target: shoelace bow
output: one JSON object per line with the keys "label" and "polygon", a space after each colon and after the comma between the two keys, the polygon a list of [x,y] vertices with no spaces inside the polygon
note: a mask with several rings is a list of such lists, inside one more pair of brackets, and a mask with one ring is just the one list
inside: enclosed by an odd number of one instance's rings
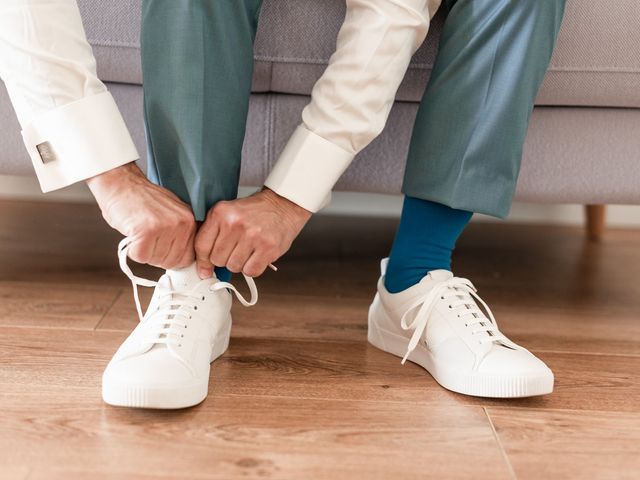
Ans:
{"label": "shoelace bow", "polygon": [[[403,365],[417,346],[426,331],[432,311],[439,300],[450,300],[449,308],[458,312],[456,316],[465,322],[465,327],[477,327],[471,332],[473,336],[478,333],[487,333],[478,341],[482,343],[493,343],[503,339],[503,335],[499,332],[496,321],[488,305],[480,298],[475,287],[468,279],[454,277],[436,284],[426,296],[418,298],[409,308],[401,319],[401,325],[404,330],[414,330],[405,355],[402,360]],[[475,299],[480,302],[489,316],[489,319],[473,300]],[[409,316],[418,306],[419,309],[411,322],[407,321]]]}
{"label": "shoelace bow", "polygon": [[[176,337],[182,337],[181,329],[187,328],[186,321],[191,318],[190,310],[194,309],[195,300],[202,300],[202,294],[187,293],[171,290],[162,294],[158,310],[153,313],[153,317],[157,315],[165,320],[154,332],[155,343],[172,343]],[[140,322],[144,319],[138,290],[139,286],[155,288],[158,282],[136,276],[129,267],[127,261],[129,248],[136,239],[131,237],[126,237],[118,244],[118,258],[121,269],[130,280],[132,284],[135,303]],[[256,305],[258,298],[257,288],[254,279],[243,274],[250,291],[250,299],[248,300],[229,282],[218,281],[208,287],[211,292],[227,289],[231,290],[244,307]]]}

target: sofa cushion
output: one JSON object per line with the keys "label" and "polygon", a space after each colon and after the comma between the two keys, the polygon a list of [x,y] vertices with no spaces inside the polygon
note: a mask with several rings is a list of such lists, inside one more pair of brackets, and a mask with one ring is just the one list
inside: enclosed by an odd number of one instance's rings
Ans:
{"label": "sofa cushion", "polygon": [[[636,0],[589,0],[568,0],[565,20],[557,48],[537,104],[546,105],[640,107],[640,27],[640,2]],[[270,91],[308,95],[314,83],[323,71],[334,48],[337,33],[344,17],[344,0],[265,0],[255,48],[256,68],[254,78],[254,92]],[[139,53],[140,0],[79,0],[89,40],[94,45],[100,77],[108,81],[139,84],[141,80]],[[418,101],[422,95],[437,49],[438,36],[444,16],[443,12],[436,17],[428,39],[416,54],[398,95],[399,100]]]}
{"label": "sofa cushion", "polygon": [[141,0],[78,0],[87,37],[93,48],[97,63],[98,75],[103,81],[123,83],[142,84],[140,53]]}

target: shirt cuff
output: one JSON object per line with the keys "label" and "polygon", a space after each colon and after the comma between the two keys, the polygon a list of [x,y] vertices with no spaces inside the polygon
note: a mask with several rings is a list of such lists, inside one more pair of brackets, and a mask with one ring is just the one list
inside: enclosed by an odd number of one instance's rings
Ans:
{"label": "shirt cuff", "polygon": [[304,125],[300,125],[293,134],[265,182],[265,186],[309,211],[316,212],[328,204],[331,197],[331,190],[352,161],[355,155],[308,130]]}
{"label": "shirt cuff", "polygon": [[114,100],[110,93],[106,91],[65,105],[50,111],[38,117],[22,131],[23,139],[34,166],[42,191],[46,192],[62,188],[79,181],[87,179],[138,159],[139,155],[124,121]]}

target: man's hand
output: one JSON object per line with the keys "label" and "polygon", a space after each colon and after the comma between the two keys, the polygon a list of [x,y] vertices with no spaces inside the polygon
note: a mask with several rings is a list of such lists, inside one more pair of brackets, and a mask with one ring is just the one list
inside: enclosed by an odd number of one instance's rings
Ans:
{"label": "man's hand", "polygon": [[241,272],[254,278],[262,274],[271,262],[275,261],[286,252],[311,216],[310,212],[267,188],[249,197],[233,201],[220,201],[208,213],[205,221],[196,235],[195,248],[199,275],[203,278],[211,277],[213,266],[225,266],[232,272]]}
{"label": "man's hand", "polygon": [[146,263],[166,269],[184,267],[193,263],[195,257],[193,245],[196,231],[196,223],[190,208],[171,192],[151,183],[133,162],[89,179],[86,182],[100,206],[104,218],[110,226],[126,236],[137,238],[128,252],[131,259],[140,263]]}

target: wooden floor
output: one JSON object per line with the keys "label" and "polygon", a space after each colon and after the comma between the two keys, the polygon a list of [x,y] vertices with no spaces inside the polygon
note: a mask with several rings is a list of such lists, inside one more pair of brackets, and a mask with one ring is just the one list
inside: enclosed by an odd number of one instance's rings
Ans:
{"label": "wooden floor", "polygon": [[[536,352],[556,373],[556,391],[548,397],[510,401],[480,400],[442,390],[422,369],[374,349],[366,343],[366,313],[378,272],[378,259],[389,249],[394,221],[318,218],[311,224],[289,256],[277,264],[281,270],[258,280],[262,301],[253,309],[234,308],[234,329],[230,350],[213,365],[209,398],[197,408],[174,412],[128,410],[105,406],[100,399],[100,376],[111,355],[137,322],[128,282],[115,263],[117,236],[104,225],[93,206],[2,201],[0,207],[0,479],[230,479],[241,478],[308,479],[481,479],[640,478],[640,231],[609,231],[601,244],[585,243],[582,229],[485,224],[473,224],[460,241],[455,260],[456,274],[471,277],[509,336]],[[138,274],[157,275],[152,269],[140,267]]]}

